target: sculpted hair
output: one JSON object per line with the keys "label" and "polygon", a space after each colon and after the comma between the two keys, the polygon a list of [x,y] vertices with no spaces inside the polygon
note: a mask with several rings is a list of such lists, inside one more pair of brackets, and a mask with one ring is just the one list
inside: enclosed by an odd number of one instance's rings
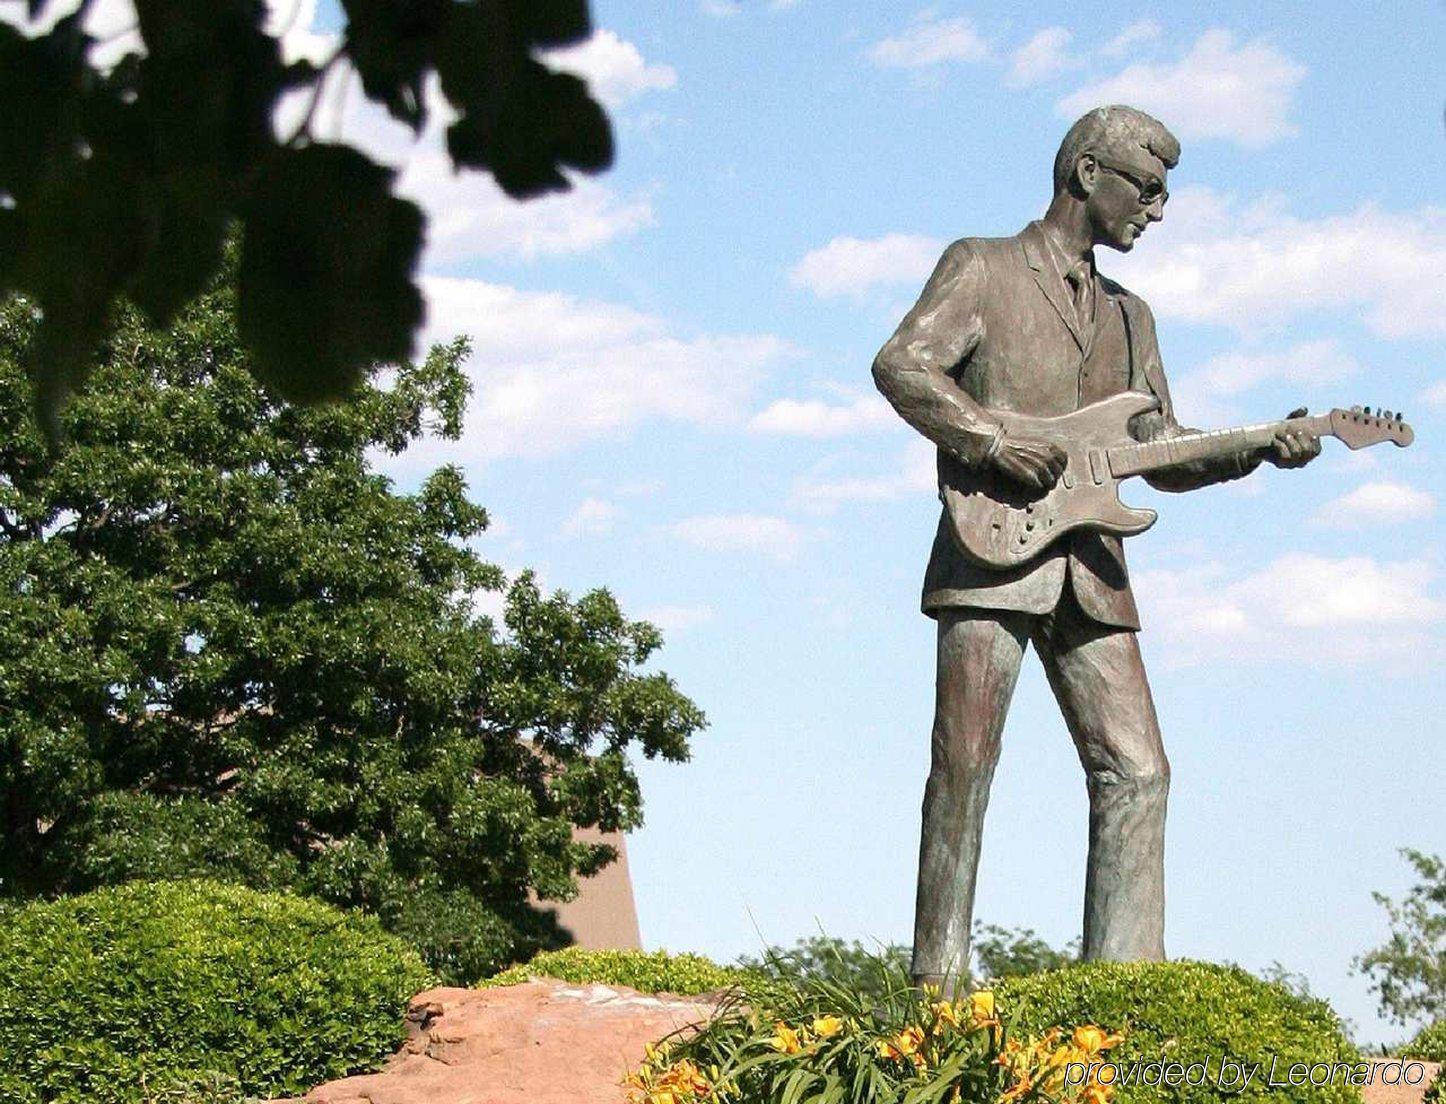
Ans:
{"label": "sculpted hair", "polygon": [[1176,167],[1180,154],[1180,143],[1164,125],[1150,115],[1128,106],[1116,105],[1094,109],[1074,123],[1061,143],[1054,162],[1053,177],[1055,195],[1067,189],[1076,163],[1083,154],[1097,151],[1104,154],[1127,155],[1131,148],[1143,149],[1161,161],[1167,169]]}

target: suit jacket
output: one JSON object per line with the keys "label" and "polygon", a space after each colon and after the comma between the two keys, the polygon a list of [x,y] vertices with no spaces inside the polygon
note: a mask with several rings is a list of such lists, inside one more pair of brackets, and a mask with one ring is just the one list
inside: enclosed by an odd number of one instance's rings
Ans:
{"label": "suit jacket", "polygon": [[[874,377],[879,388],[904,419],[939,445],[939,485],[944,508],[925,578],[923,609],[932,616],[943,607],[962,606],[1044,613],[1054,609],[1068,580],[1083,612],[1105,626],[1140,628],[1120,538],[1091,531],[1072,533],[1020,567],[1004,570],[983,566],[966,556],[955,537],[951,507],[959,494],[1005,478],[987,457],[998,428],[989,411],[999,409],[1040,416],[1060,415],[1124,390],[1151,392],[1160,400],[1160,411],[1137,418],[1131,431],[1142,440],[1179,433],[1159,355],[1153,317],[1145,302],[1111,281],[1095,277],[1092,318],[1081,318],[1042,224],[1035,221],[1013,238],[959,240],[947,248],[919,299],[874,361]],[[1181,465],[1147,478],[1160,489],[1182,490],[1247,474],[1259,460],[1244,456]]]}

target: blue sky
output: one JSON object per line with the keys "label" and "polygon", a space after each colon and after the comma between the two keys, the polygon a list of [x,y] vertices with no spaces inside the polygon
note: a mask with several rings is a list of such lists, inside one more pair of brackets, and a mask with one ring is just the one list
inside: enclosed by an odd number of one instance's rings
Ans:
{"label": "blue sky", "polygon": [[[709,714],[689,766],[641,763],[648,824],[628,841],[645,943],[726,958],[814,933],[908,941],[932,699],[934,629],[916,604],[937,513],[929,449],[873,393],[868,367],[948,240],[1015,232],[1046,207],[1052,157],[1069,121],[1100,102],[1128,102],[1157,114],[1184,143],[1165,218],[1128,258],[1102,252],[1099,265],[1152,303],[1181,419],[1211,427],[1360,402],[1407,411],[1419,442],[1353,454],[1334,441],[1315,465],[1175,497],[1128,484],[1126,500],[1161,510],[1159,524],[1127,544],[1145,625],[1141,638],[1174,771],[1167,842],[1167,947],[1170,954],[1299,970],[1373,1041],[1394,1036],[1350,961],[1387,935],[1372,889],[1399,895],[1410,882],[1397,847],[1443,850],[1441,508],[1433,471],[1446,425],[1446,146],[1442,110],[1446,7],[1420,0],[1381,7],[1346,3],[1085,3],[889,5],[801,0],[596,0],[596,37],[557,61],[587,75],[611,109],[620,145],[616,168],[561,197],[513,205],[484,176],[453,177],[433,131],[415,145],[350,94],[322,106],[333,130],[403,167],[402,187],[430,210],[428,339],[472,333],[475,394],[464,440],[419,451],[394,468],[404,486],[427,464],[457,462],[497,523],[479,547],[510,570],[533,566],[550,588],[611,587],[630,614],[655,619],[668,638],[659,663]],[[1028,656],[1009,721],[986,832],[977,915],[1063,942],[1078,933],[1087,827],[1083,776],[1036,662]],[[336,10],[298,0],[292,48],[313,52],[337,24]]]}

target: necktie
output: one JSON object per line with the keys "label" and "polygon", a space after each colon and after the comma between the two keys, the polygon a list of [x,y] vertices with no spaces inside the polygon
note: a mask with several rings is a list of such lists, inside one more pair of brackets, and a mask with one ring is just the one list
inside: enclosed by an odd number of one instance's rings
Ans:
{"label": "necktie", "polygon": [[1082,329],[1090,327],[1093,316],[1093,305],[1092,301],[1093,281],[1088,262],[1082,260],[1072,266],[1065,277],[1071,287],[1073,300]]}

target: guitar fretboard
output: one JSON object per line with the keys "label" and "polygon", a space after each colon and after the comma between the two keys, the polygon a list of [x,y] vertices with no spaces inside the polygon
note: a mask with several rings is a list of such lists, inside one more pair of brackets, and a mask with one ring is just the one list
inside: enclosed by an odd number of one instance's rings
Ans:
{"label": "guitar fretboard", "polygon": [[1329,415],[1321,415],[1226,429],[1186,433],[1176,436],[1138,444],[1117,446],[1108,450],[1109,467],[1116,477],[1121,478],[1186,463],[1260,449],[1270,445],[1279,431],[1288,428],[1324,435],[1331,432]]}

